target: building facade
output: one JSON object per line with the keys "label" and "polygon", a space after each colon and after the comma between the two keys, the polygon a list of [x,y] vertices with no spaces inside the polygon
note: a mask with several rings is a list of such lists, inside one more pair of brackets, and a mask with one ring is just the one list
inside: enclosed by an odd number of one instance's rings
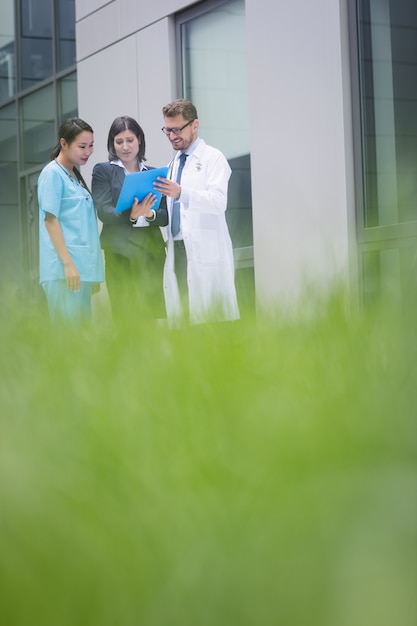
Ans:
{"label": "building facade", "polygon": [[130,0],[5,0],[0,9],[0,222],[2,264],[11,279],[37,292],[37,228],[36,179],[55,142],[59,121],[77,113],[95,128],[95,151],[82,175],[88,180],[95,162],[107,159],[106,142],[109,127],[114,117],[125,114],[138,119],[146,134],[148,164],[163,166],[172,159],[170,144],[161,132],[163,105],[180,96],[193,100],[199,112],[201,137],[224,152],[232,168],[227,216],[234,244],[239,298],[249,304],[255,298],[262,307],[274,302],[293,303],[308,285],[324,286],[335,280],[347,281],[364,302],[370,302],[382,294],[401,302],[404,296],[417,291],[417,7],[414,0],[306,0],[293,3],[264,0],[161,0],[154,2]]}

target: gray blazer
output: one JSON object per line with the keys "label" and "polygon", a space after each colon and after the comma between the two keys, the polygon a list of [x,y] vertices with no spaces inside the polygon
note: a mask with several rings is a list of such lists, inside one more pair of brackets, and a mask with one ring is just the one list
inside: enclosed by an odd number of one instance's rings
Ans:
{"label": "gray blazer", "polygon": [[[92,195],[99,219],[104,223],[101,234],[101,245],[103,249],[130,258],[140,257],[144,251],[157,256],[165,256],[165,247],[161,232],[159,227],[168,225],[168,214],[166,204],[166,199],[163,195],[160,206],[156,212],[156,218],[153,222],[149,222],[149,227],[133,227],[130,221],[130,210],[115,214],[115,208],[123,183],[125,174],[122,168],[109,162],[105,162],[94,165],[92,177]],[[149,166],[144,169],[154,169]]]}

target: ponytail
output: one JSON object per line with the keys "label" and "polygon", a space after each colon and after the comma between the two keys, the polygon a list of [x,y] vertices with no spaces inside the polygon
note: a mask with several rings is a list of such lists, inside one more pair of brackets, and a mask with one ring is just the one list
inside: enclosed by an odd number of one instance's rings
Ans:
{"label": "ponytail", "polygon": [[50,160],[54,160],[59,154],[61,150],[61,147],[60,140],[53,149],[50,155]]}

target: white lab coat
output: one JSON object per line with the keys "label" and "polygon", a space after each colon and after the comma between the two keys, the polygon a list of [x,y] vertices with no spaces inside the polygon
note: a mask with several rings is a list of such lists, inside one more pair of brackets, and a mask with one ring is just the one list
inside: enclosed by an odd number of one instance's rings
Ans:
{"label": "white lab coat", "polygon": [[[232,244],[225,217],[227,205],[227,191],[231,170],[227,161],[223,154],[200,139],[193,152],[188,156],[182,173],[180,205],[181,228],[187,255],[187,271],[190,323],[195,324],[211,321],[220,321],[235,320],[239,318],[239,312],[234,281],[234,262]],[[167,254],[164,271],[164,289],[167,314],[170,325],[176,326],[181,323],[182,315],[178,286],[174,269],[174,245],[169,224],[167,230]],[[170,170],[169,177],[175,178],[180,154],[178,151]],[[169,216],[171,222],[172,199],[167,198]]]}

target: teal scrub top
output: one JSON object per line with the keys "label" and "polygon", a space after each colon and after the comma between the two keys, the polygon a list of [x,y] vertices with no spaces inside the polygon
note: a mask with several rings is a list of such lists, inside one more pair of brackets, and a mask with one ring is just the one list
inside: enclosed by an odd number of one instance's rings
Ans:
{"label": "teal scrub top", "polygon": [[61,227],[66,246],[80,274],[81,281],[97,283],[104,282],[104,274],[103,261],[96,214],[91,195],[80,183],[70,176],[68,171],[54,160],[44,167],[38,179],[38,198],[40,214],[39,224],[40,228],[40,283],[51,280],[65,279],[63,264],[56,251],[50,238],[45,225],[45,215],[47,211],[57,218]]}

